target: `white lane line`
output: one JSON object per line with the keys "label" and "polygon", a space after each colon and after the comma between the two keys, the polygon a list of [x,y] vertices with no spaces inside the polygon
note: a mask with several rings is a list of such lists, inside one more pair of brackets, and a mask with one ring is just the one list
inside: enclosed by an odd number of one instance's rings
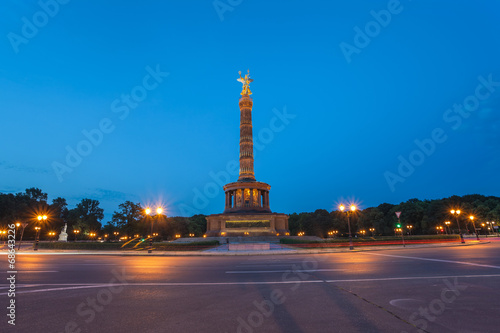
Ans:
{"label": "white lane line", "polygon": [[[75,286],[71,287],[55,288],[38,289],[34,290],[18,291],[16,289],[16,294],[30,293],[41,292],[56,291],[63,290],[67,290],[84,289],[91,288],[106,287],[110,285],[102,284],[100,285],[93,285]],[[0,295],[7,295],[7,293],[0,293]]]}
{"label": "white lane line", "polygon": [[[224,286],[233,285],[263,285],[309,283],[329,283],[352,282],[373,282],[382,281],[405,280],[436,279],[459,278],[479,278],[500,277],[500,274],[492,274],[488,275],[470,275],[448,276],[434,276],[412,277],[381,278],[361,279],[327,280],[314,280],[274,281],[250,282],[204,282],[182,283],[135,283],[113,284],[106,283],[84,284],[50,284],[28,285],[32,287],[64,285],[68,287],[38,289],[22,291],[16,291],[16,293],[31,293],[80,289],[98,288],[126,286],[152,287],[159,286]],[[8,294],[6,293],[0,293],[0,297]]]}
{"label": "white lane line", "polygon": [[411,259],[427,261],[441,262],[450,263],[460,264],[474,266],[500,269],[500,266],[488,265],[466,262],[449,260],[439,259],[428,258],[414,257],[407,256],[393,255],[376,253],[360,252],[359,253],[367,255],[383,256],[390,257],[395,257],[400,258]]}
{"label": "white lane line", "polygon": [[119,264],[107,263],[84,263],[68,264],[64,263],[62,264],[56,264],[59,265],[76,266],[88,266],[105,265],[117,265]]}
{"label": "white lane line", "polygon": [[288,264],[247,264],[237,265],[234,267],[245,267],[250,268],[250,266],[266,267],[270,267],[291,266],[294,264],[290,263]]}
{"label": "white lane line", "polygon": [[321,269],[301,270],[295,270],[289,269],[287,270],[270,270],[250,271],[227,271],[224,273],[229,274],[248,274],[269,273],[276,273],[295,272],[299,273],[306,272],[318,272],[339,271],[345,271],[345,269]]}
{"label": "white lane line", "polygon": [[[73,287],[51,288],[21,291],[16,291],[16,294],[28,293],[32,293],[52,291],[57,291],[78,289],[82,289],[108,287],[131,286],[143,286],[147,287],[152,286],[216,286],[239,285],[262,285],[281,284],[314,283],[324,283],[324,280],[312,280],[306,281],[297,280],[293,281],[280,281],[248,282],[218,282],[208,283],[204,282],[184,283],[136,283],[114,284],[94,284],[84,285],[78,284],[77,286]],[[7,295],[7,293],[0,293],[0,296]]]}
{"label": "white lane line", "polygon": [[[40,270],[33,270],[31,271],[17,271],[17,274],[34,273],[55,273],[60,271],[54,271],[46,270],[48,271]],[[9,274],[6,272],[0,272],[0,274]]]}
{"label": "white lane line", "polygon": [[361,279],[329,280],[324,281],[330,283],[343,282],[371,282],[382,281],[405,280],[410,280],[433,279],[437,279],[460,278],[481,278],[496,277],[500,277],[500,274],[491,274],[489,275],[472,275],[450,276],[434,276],[412,277],[405,277],[383,278],[377,278]]}

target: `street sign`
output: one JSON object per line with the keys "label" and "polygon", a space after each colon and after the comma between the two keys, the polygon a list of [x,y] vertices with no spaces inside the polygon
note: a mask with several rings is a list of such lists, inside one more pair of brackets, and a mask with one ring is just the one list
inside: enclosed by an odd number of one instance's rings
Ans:
{"label": "street sign", "polygon": [[493,226],[493,229],[499,229],[499,226]]}
{"label": "street sign", "polygon": [[396,216],[399,218],[400,218],[401,212],[395,212]]}

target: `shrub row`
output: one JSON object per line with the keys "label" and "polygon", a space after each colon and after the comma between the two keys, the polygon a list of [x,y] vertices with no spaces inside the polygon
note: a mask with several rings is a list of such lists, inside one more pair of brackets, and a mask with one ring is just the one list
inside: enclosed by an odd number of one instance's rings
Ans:
{"label": "shrub row", "polygon": [[[349,242],[349,238],[334,238],[322,240],[315,241],[303,239],[293,238],[281,238],[280,241],[281,244],[303,244],[336,243],[342,243]],[[405,236],[405,240],[449,240],[458,239],[460,235],[414,235],[410,236]],[[402,240],[401,236],[382,236],[380,237],[356,237],[352,238],[354,243],[361,242],[367,242],[400,241]]]}

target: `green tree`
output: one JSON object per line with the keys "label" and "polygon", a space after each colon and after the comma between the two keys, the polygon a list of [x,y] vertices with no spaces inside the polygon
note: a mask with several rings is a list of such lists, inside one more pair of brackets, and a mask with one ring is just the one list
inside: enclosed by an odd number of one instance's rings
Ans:
{"label": "green tree", "polygon": [[134,203],[130,201],[126,201],[119,205],[119,210],[114,212],[112,218],[112,223],[121,231],[128,235],[141,234],[145,234],[145,223],[141,223],[144,219],[143,209],[139,203]]}
{"label": "green tree", "polygon": [[91,231],[98,231],[101,229],[101,225],[100,221],[104,218],[104,210],[99,207],[99,201],[85,198],[80,201],[75,208],[68,211],[68,220],[72,225],[73,229],[80,229],[82,234],[87,233]]}

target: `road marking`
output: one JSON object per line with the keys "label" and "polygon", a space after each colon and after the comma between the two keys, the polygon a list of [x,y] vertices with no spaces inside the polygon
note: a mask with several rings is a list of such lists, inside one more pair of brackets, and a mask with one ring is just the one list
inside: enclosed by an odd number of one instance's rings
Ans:
{"label": "road marking", "polygon": [[[489,275],[472,275],[450,276],[435,276],[413,277],[376,278],[358,279],[319,280],[303,280],[283,281],[239,282],[206,282],[178,283],[174,282],[168,283],[133,283],[113,284],[105,283],[83,284],[56,284],[18,285],[18,287],[30,287],[53,286],[65,286],[65,287],[28,290],[16,290],[17,294],[26,293],[31,293],[55,291],[96,288],[100,288],[126,286],[146,287],[169,286],[226,286],[249,285],[263,285],[284,284],[329,283],[352,282],[371,282],[382,281],[405,280],[436,279],[459,278],[477,278],[500,277],[500,274],[491,274]],[[0,293],[0,297],[8,294],[6,293]],[[4,288],[5,284],[0,286]]]}
{"label": "road marking", "polygon": [[119,264],[107,263],[83,263],[81,264],[65,264],[63,265],[79,266],[79,265],[84,266],[92,266],[101,265],[105,266],[109,265],[113,265],[115,266]]}
{"label": "road marking", "polygon": [[229,274],[248,274],[269,273],[276,273],[295,272],[299,273],[306,272],[315,272],[336,271],[343,271],[346,269],[321,269],[301,270],[295,270],[289,269],[287,270],[271,270],[251,271],[227,271],[224,273]]}
{"label": "road marking", "polygon": [[451,263],[467,265],[474,266],[490,268],[500,269],[500,266],[489,265],[479,264],[467,262],[448,260],[440,259],[413,257],[407,256],[393,255],[376,253],[360,252],[359,253],[367,255],[383,256],[392,257],[411,259],[427,261],[443,262],[447,263]]}
{"label": "road marking", "polygon": [[244,264],[234,266],[236,267],[241,267],[258,266],[260,267],[265,266],[273,267],[282,266],[291,266],[295,263],[291,263],[287,264]]}
{"label": "road marking", "polygon": [[[37,270],[33,270],[31,271],[17,271],[18,274],[33,273],[55,273],[60,271],[49,271]],[[7,274],[7,272],[0,272],[0,273]]]}
{"label": "road marking", "polygon": [[[295,281],[281,281],[273,282],[275,281],[253,282],[218,282],[208,283],[204,282],[184,283],[135,283],[113,284],[91,284],[85,285],[77,284],[77,286],[72,287],[52,288],[40,289],[21,291],[16,291],[16,294],[28,293],[32,293],[52,291],[58,291],[80,289],[97,288],[104,287],[135,286],[143,286],[147,287],[152,286],[216,286],[239,285],[259,285],[282,284],[312,283],[324,283],[324,280],[315,280],[305,281],[297,280]],[[7,295],[7,293],[0,293],[0,296]]]}
{"label": "road marking", "polygon": [[426,276],[420,277],[416,276],[412,277],[404,277],[382,278],[378,278],[360,279],[328,280],[324,281],[330,283],[341,282],[370,282],[383,281],[404,280],[408,280],[431,279],[438,279],[461,278],[477,278],[496,277],[500,277],[500,274],[491,274],[489,275],[472,275],[450,276]]}

